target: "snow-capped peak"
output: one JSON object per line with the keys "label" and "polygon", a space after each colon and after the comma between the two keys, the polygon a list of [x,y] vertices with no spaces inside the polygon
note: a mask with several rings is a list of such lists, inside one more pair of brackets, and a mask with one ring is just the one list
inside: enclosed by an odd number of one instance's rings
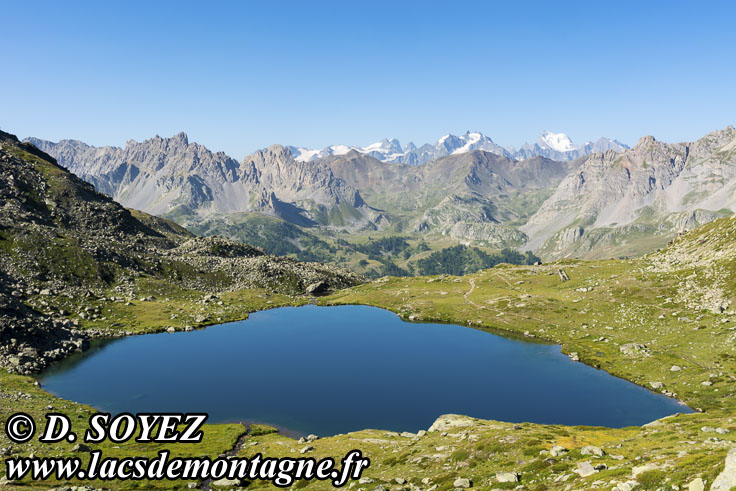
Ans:
{"label": "snow-capped peak", "polygon": [[321,151],[302,147],[287,146],[286,148],[290,151],[295,160],[300,161],[306,162],[314,159],[319,157],[319,152]]}
{"label": "snow-capped peak", "polygon": [[404,152],[398,140],[394,138],[389,139],[384,139],[381,141],[367,146],[360,149],[359,150],[364,153],[377,152],[392,154],[399,154]]}
{"label": "snow-capped peak", "polygon": [[468,132],[459,135],[449,134],[443,135],[434,145],[428,144],[418,147],[411,142],[404,147],[394,138],[382,140],[364,147],[340,145],[332,145],[321,150],[293,147],[288,147],[295,159],[299,161],[309,161],[330,156],[346,154],[351,151],[356,151],[386,163],[402,163],[412,165],[420,165],[441,157],[472,152],[478,150],[492,153],[517,160],[521,160],[537,156],[560,160],[571,160],[595,152],[600,152],[609,150],[622,151],[628,148],[625,144],[612,139],[602,138],[594,143],[587,142],[582,146],[576,146],[566,134],[545,131],[540,134],[537,145],[524,144],[518,151],[511,147],[503,147],[497,144],[489,137],[480,132]]}
{"label": "snow-capped peak", "polygon": [[553,150],[560,152],[565,152],[577,150],[578,148],[566,134],[562,133],[554,133],[547,131],[543,131],[540,135],[539,139],[540,139],[541,146],[545,146]]}

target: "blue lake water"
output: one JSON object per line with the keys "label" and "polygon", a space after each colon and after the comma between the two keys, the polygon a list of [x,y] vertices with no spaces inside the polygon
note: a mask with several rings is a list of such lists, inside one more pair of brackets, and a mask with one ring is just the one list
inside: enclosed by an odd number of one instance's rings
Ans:
{"label": "blue lake water", "polygon": [[530,343],[456,325],[406,322],[387,310],[364,306],[304,307],[273,309],[252,314],[248,320],[224,324],[197,331],[137,336],[96,343],[89,352],[69,358],[39,375],[43,388],[64,398],[84,403],[109,412],[208,412],[210,422],[259,422],[271,424],[293,435],[312,433],[327,435],[369,428],[408,431],[427,429],[440,414],[455,413],[504,421],[619,427],[643,424],[663,416],[691,410],[675,401],[598,370],[573,361],[561,354],[559,346]]}

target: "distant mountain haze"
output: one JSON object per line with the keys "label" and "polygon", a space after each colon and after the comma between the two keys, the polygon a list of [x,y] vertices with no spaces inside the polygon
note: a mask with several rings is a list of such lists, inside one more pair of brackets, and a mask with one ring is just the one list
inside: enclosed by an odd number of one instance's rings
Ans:
{"label": "distant mountain haze", "polygon": [[576,146],[566,134],[546,131],[541,133],[536,143],[523,145],[519,150],[509,147],[504,147],[496,143],[489,137],[479,132],[468,132],[458,136],[450,134],[444,135],[434,144],[424,144],[418,148],[412,141],[403,148],[397,139],[388,139],[363,147],[340,145],[332,145],[320,150],[289,146],[293,156],[299,161],[309,161],[330,156],[343,155],[352,150],[369,155],[383,162],[422,165],[437,158],[453,154],[467,153],[476,150],[482,150],[518,160],[539,156],[557,160],[572,160],[596,152],[610,150],[623,151],[629,147],[619,141],[601,137],[596,143],[587,142],[581,146]]}

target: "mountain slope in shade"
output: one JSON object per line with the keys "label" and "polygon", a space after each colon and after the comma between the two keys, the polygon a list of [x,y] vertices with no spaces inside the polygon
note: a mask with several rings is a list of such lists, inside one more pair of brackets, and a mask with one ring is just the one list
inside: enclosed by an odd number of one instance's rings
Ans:
{"label": "mountain slope in shade", "polygon": [[179,216],[190,214],[202,216],[206,215],[253,211],[279,217],[296,224],[309,226],[317,224],[351,229],[374,228],[386,218],[366,205],[357,190],[332,174],[329,168],[317,162],[302,162],[294,160],[289,150],[277,144],[247,156],[239,163],[221,152],[213,153],[203,146],[189,142],[186,134],[180,133],[171,138],[156,137],[142,142],[129,141],[124,148],[90,146],[78,141],[64,140],[56,143],[35,139],[27,140],[57,158],[63,166],[94,185],[97,189],[123,204],[157,215],[175,213]]}
{"label": "mountain slope in shade", "polygon": [[[723,130],[713,132],[695,142],[669,144],[657,141],[652,137],[643,137],[635,147],[622,153],[611,151],[593,154],[587,158],[580,168],[563,179],[556,191],[540,208],[521,229],[532,238],[526,247],[539,250],[548,257],[586,256],[603,242],[623,246],[637,238],[650,240],[649,249],[665,242],[674,234],[736,211],[736,130],[730,126]],[[650,241],[659,236],[658,242]]]}

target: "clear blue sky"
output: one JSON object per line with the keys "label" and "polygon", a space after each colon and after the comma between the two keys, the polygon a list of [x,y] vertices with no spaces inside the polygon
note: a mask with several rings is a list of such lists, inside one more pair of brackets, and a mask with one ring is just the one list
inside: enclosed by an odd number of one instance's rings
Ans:
{"label": "clear blue sky", "polygon": [[449,132],[482,131],[502,145],[519,145],[544,129],[567,133],[578,143],[605,135],[633,144],[645,133],[666,141],[691,140],[736,121],[736,2],[620,1],[555,2],[489,1],[442,2],[316,1],[207,2],[3,1],[0,35],[0,128],[20,135],[50,139],[75,138],[97,145],[122,145],[125,141],[186,131],[191,139],[238,157],[274,142],[320,148],[335,143],[366,145],[387,136],[423,144]]}

